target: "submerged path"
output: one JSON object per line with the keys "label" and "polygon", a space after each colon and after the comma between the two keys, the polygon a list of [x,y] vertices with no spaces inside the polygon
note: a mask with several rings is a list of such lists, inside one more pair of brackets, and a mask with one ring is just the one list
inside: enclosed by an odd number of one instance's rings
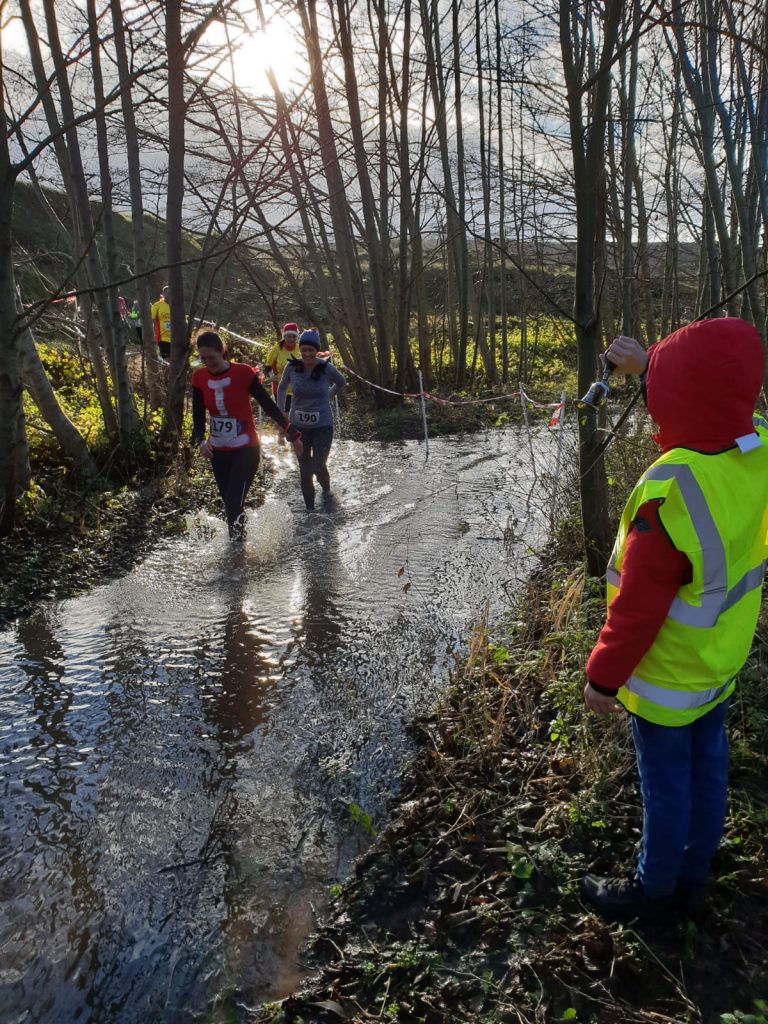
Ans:
{"label": "submerged path", "polygon": [[[432,441],[427,462],[422,444],[337,443],[330,459],[335,503],[328,512],[304,513],[291,456],[267,438],[267,450],[278,464],[276,484],[261,508],[250,513],[245,550],[231,550],[224,525],[210,516],[192,516],[188,534],[163,542],[134,571],[79,598],[47,605],[0,636],[0,738],[4,770],[0,849],[1,1021],[6,1022],[166,1022],[220,1019],[231,1005],[285,995],[301,977],[296,955],[328,893],[366,841],[365,815],[382,816],[408,748],[404,725],[431,705],[486,601],[498,612],[527,570],[544,528],[527,434],[509,430]],[[554,464],[554,440],[544,432],[534,438],[538,479]]]}

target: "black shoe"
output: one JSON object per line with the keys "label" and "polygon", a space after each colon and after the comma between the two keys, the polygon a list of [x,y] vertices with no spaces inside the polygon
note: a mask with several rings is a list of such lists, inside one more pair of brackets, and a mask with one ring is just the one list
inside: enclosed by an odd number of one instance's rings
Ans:
{"label": "black shoe", "polygon": [[621,922],[637,918],[647,920],[660,920],[672,911],[672,897],[651,898],[647,895],[636,878],[603,878],[593,875],[586,875],[579,883],[580,892],[583,899],[595,908],[602,917],[607,920]]}
{"label": "black shoe", "polygon": [[686,915],[695,916],[703,912],[706,907],[707,884],[688,882],[680,880],[676,887],[672,899],[677,910]]}

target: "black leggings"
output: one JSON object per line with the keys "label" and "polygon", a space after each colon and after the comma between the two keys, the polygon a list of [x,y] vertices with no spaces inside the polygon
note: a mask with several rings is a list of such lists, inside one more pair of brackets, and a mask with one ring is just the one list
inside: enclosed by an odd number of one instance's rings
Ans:
{"label": "black leggings", "polygon": [[333,440],[333,426],[301,429],[301,440],[303,447],[303,451],[299,461],[301,489],[307,509],[314,508],[315,490],[312,476],[316,477],[323,491],[327,492],[330,488],[330,479],[326,463]]}
{"label": "black leggings", "polygon": [[214,475],[221,497],[224,503],[230,538],[238,540],[244,537],[244,510],[245,500],[258,468],[260,457],[260,450],[257,445],[228,451],[222,450],[214,450],[211,462]]}

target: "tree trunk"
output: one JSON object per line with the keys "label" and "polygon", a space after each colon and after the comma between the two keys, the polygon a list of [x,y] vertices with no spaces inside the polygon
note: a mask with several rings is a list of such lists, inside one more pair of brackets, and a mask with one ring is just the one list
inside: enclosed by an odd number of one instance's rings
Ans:
{"label": "tree trunk", "polygon": [[[83,253],[87,253],[92,262],[98,261],[93,232],[93,225],[81,162],[79,184],[73,179],[79,150],[71,156],[69,140],[73,140],[77,147],[76,128],[70,119],[68,130],[60,123],[46,76],[37,27],[36,16],[28,0],[21,0],[20,7],[36,85],[67,195],[72,223],[74,250],[70,255],[75,277],[79,284],[94,284],[92,277],[77,269]],[[117,422],[103,358],[91,322],[92,296],[88,292],[82,299],[88,310],[86,332],[86,340],[95,375],[97,392],[107,433],[114,437],[117,433]],[[71,110],[71,95],[67,88],[66,72],[56,29],[55,15],[50,0],[47,0],[46,11],[53,24],[49,31],[53,48],[58,51],[57,81],[60,70],[63,80],[64,95],[69,98]],[[86,230],[86,224],[90,224],[90,229]]]}
{"label": "tree trunk", "polygon": [[347,327],[352,344],[358,349],[364,347],[373,352],[367,314],[367,305],[352,236],[346,192],[336,145],[336,135],[332,121],[323,68],[323,55],[321,51],[316,18],[316,0],[298,0],[297,6],[301,17],[310,66],[312,87],[315,103],[321,160],[329,192],[329,205],[337,260],[340,272],[341,294]]}
{"label": "tree trunk", "polygon": [[[347,0],[336,0],[341,52],[343,61],[346,99],[349,112],[354,157],[365,229],[365,240],[368,252],[369,266],[369,276],[373,301],[373,313],[376,330],[376,346],[378,365],[378,383],[383,386],[390,385],[390,344],[386,311],[386,298],[387,284],[384,279],[383,256],[383,244],[377,223],[376,204],[368,168],[369,158],[366,150],[360,106]],[[384,39],[378,43],[384,47]]]}
{"label": "tree trunk", "polygon": [[[574,316],[577,342],[579,390],[584,393],[595,375],[598,332],[594,271],[598,231],[599,180],[604,171],[606,121],[610,92],[610,69],[615,50],[622,9],[621,0],[607,0],[602,28],[603,40],[596,74],[588,85],[584,79],[589,49],[593,44],[590,24],[579,34],[580,21],[572,4],[565,0],[560,0],[559,13],[560,36],[569,118],[576,205],[576,248],[574,294]],[[604,574],[611,545],[605,466],[601,455],[595,410],[586,409],[579,412],[579,447],[581,503],[588,572],[596,577]]]}
{"label": "tree trunk", "polygon": [[[463,383],[465,374],[468,331],[467,291],[469,259],[465,227],[462,217],[463,196],[459,202],[454,188],[447,128],[446,109],[447,102],[439,30],[439,14],[437,0],[431,0],[431,7],[426,6],[430,0],[420,0],[426,56],[427,71],[434,110],[435,126],[437,132],[443,179],[442,184],[445,194],[446,242],[449,252],[447,265],[453,280],[445,283],[450,295],[456,295],[457,303],[445,308],[454,362],[454,371],[457,384]],[[455,323],[458,315],[458,333]]]}
{"label": "tree trunk", "polygon": [[126,326],[119,309],[118,288],[113,282],[118,280],[117,244],[114,231],[113,188],[110,165],[100,53],[100,43],[95,0],[87,0],[91,62],[96,108],[95,117],[102,203],[101,218],[106,253],[108,286],[105,292],[103,305],[107,307],[111,316],[112,362],[113,385],[116,392],[119,436],[124,456],[131,462],[135,461],[136,451],[144,448],[142,427],[128,374],[126,350]]}
{"label": "tree trunk", "polygon": [[168,180],[166,206],[166,251],[170,292],[171,352],[168,390],[164,413],[163,438],[175,444],[181,437],[186,389],[187,360],[189,348],[182,269],[182,250],[185,153],[185,127],[186,109],[184,95],[185,52],[182,39],[181,16],[181,0],[166,0],[165,11],[166,46],[168,57]]}
{"label": "tree trunk", "polygon": [[[454,89],[454,110],[456,141],[456,193],[458,201],[458,215],[457,226],[459,230],[458,241],[461,246],[461,252],[457,259],[457,273],[459,308],[459,348],[456,372],[456,386],[462,388],[465,379],[469,331],[470,262],[466,228],[466,186],[463,120],[461,51],[460,45],[459,3],[451,3]],[[476,327],[481,315],[481,306],[478,298],[475,313]],[[436,17],[434,24],[436,32],[438,23]]]}
{"label": "tree trunk", "polygon": [[[290,179],[291,191],[300,217],[307,254],[307,267],[316,294],[322,298],[326,309],[326,318],[329,323],[337,321],[339,311],[333,307],[332,295],[341,295],[341,288],[335,264],[335,258],[326,232],[321,209],[314,189],[310,189],[310,177],[305,166],[296,132],[286,103],[272,70],[268,69],[267,74],[275,96],[278,132],[280,137],[284,161]],[[304,305],[303,293],[294,278],[297,302],[300,306]],[[365,372],[375,373],[375,364],[370,353]],[[270,229],[270,248],[280,250]],[[303,177],[308,198],[303,194],[301,183]],[[309,215],[310,209],[314,215],[315,231]],[[320,241],[318,245],[316,233]]]}
{"label": "tree trunk", "polygon": [[[480,160],[483,201],[483,256],[480,287],[477,299],[476,349],[485,350],[484,362],[488,381],[492,383],[496,382],[496,366],[495,359],[496,339],[491,215],[490,148],[490,131],[492,117],[488,115],[488,139],[486,133],[485,91],[483,79],[484,71],[482,59],[482,26],[486,20],[481,17],[480,0],[475,0],[475,52],[477,68]],[[485,344],[484,303],[487,307],[488,343]]]}
{"label": "tree trunk", "polygon": [[140,153],[126,42],[125,25],[120,0],[110,0],[117,66],[121,88],[121,97],[131,208],[131,223],[133,254],[133,271],[136,277],[142,332],[142,345],[147,373],[148,400],[153,410],[161,407],[161,393],[159,381],[159,352],[154,335],[154,326],[150,316],[151,302],[149,278],[146,273],[147,267],[144,225],[144,211]]}
{"label": "tree trunk", "polygon": [[11,164],[7,142],[7,125],[4,102],[4,89],[1,58],[0,61],[0,332],[3,342],[0,346],[0,537],[10,535],[15,523],[18,456],[17,452],[19,419],[21,414],[22,392],[19,355],[19,333],[16,315],[16,300],[12,253],[12,220],[15,173]]}
{"label": "tree trunk", "polygon": [[[407,380],[411,294],[408,260],[409,252],[409,229],[412,213],[409,124],[409,112],[411,76],[410,59],[412,6],[410,0],[404,0],[403,7],[402,65],[399,100],[399,139],[398,152],[401,189],[400,201],[398,286],[397,291],[398,307],[396,341],[397,374],[395,384],[397,390],[413,389],[415,382]],[[411,270],[415,271],[416,247],[414,238],[411,247]]]}
{"label": "tree trunk", "polygon": [[[727,295],[733,295],[737,287],[736,260],[729,231],[729,219],[724,206],[721,187],[720,150],[721,140],[716,136],[714,101],[707,83],[707,68],[710,59],[705,33],[699,33],[700,47],[695,66],[690,56],[680,7],[670,11],[682,76],[689,95],[696,109],[699,128],[699,152],[705,176],[707,193],[719,241],[721,266]],[[730,315],[739,315],[733,298],[728,306]]]}
{"label": "tree trunk", "polygon": [[502,96],[501,57],[501,26],[499,10],[499,0],[494,0],[495,55],[496,61],[497,149],[499,214],[499,241],[500,249],[499,272],[499,298],[501,326],[502,381],[505,386],[509,381],[509,342],[508,335],[506,251],[507,251],[505,213],[506,202],[505,191],[504,126]]}
{"label": "tree trunk", "polygon": [[92,295],[87,293],[80,298],[80,309],[83,315],[84,329],[80,335],[84,348],[88,355],[93,372],[94,388],[98,397],[107,433],[112,437],[116,437],[118,430],[116,416],[111,394],[104,354],[100,345],[100,332],[94,315]]}
{"label": "tree trunk", "polygon": [[99,327],[112,372],[114,387],[120,372],[117,367],[115,342],[108,290],[105,282],[100,255],[96,242],[96,230],[91,209],[76,123],[76,116],[64,57],[59,37],[58,25],[53,0],[44,0],[44,7],[49,45],[56,72],[56,77],[65,129],[67,154],[74,202],[73,217],[79,223],[81,238],[85,246],[85,262],[90,282],[94,288],[93,299],[99,314]]}
{"label": "tree trunk", "polygon": [[722,97],[719,81],[722,57],[718,50],[720,35],[712,26],[716,25],[716,14],[712,0],[701,0],[701,16],[709,59],[706,68],[708,79],[707,93],[715,107],[720,128],[721,143],[725,153],[732,198],[739,230],[738,243],[745,286],[753,321],[766,344],[766,315],[760,282],[756,278],[758,270],[758,262],[754,238],[754,222],[751,218],[745,192],[743,166],[738,157],[733,127],[733,114],[727,109]]}
{"label": "tree trunk", "polygon": [[19,405],[19,411],[16,442],[16,468],[15,472],[16,492],[19,497],[29,489],[32,479],[28,440],[26,428],[26,420],[23,400]]}
{"label": "tree trunk", "polygon": [[61,408],[40,359],[30,328],[26,327],[21,333],[20,340],[21,367],[23,382],[30,393],[42,416],[53,432],[65,457],[72,465],[75,472],[84,479],[94,479],[97,475],[97,468],[83,437]]}
{"label": "tree trunk", "polygon": [[630,31],[634,40],[628,52],[624,51],[620,59],[621,75],[621,86],[619,90],[619,107],[623,129],[622,206],[623,234],[622,265],[622,333],[631,337],[639,337],[639,327],[636,259],[633,243],[633,199],[635,159],[635,130],[639,40],[638,30],[641,13],[638,4],[632,4]]}

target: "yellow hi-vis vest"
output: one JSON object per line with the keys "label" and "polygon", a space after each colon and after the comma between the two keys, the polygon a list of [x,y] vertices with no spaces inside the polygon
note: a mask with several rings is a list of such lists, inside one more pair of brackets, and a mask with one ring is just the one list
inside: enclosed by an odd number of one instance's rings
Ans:
{"label": "yellow hi-vis vest", "polygon": [[631,712],[654,723],[669,726],[688,725],[730,696],[735,686],[735,677],[748,656],[760,608],[762,585],[768,551],[768,421],[755,418],[756,433],[737,439],[736,447],[717,454],[705,454],[681,448],[670,449],[649,468],[634,489],[624,510],[607,573],[608,606],[619,591],[621,567],[631,522],[644,502],[660,499],[659,517],[674,546],[688,556],[692,566],[692,581],[679,589],[656,639],[617,694],[619,701]]}

